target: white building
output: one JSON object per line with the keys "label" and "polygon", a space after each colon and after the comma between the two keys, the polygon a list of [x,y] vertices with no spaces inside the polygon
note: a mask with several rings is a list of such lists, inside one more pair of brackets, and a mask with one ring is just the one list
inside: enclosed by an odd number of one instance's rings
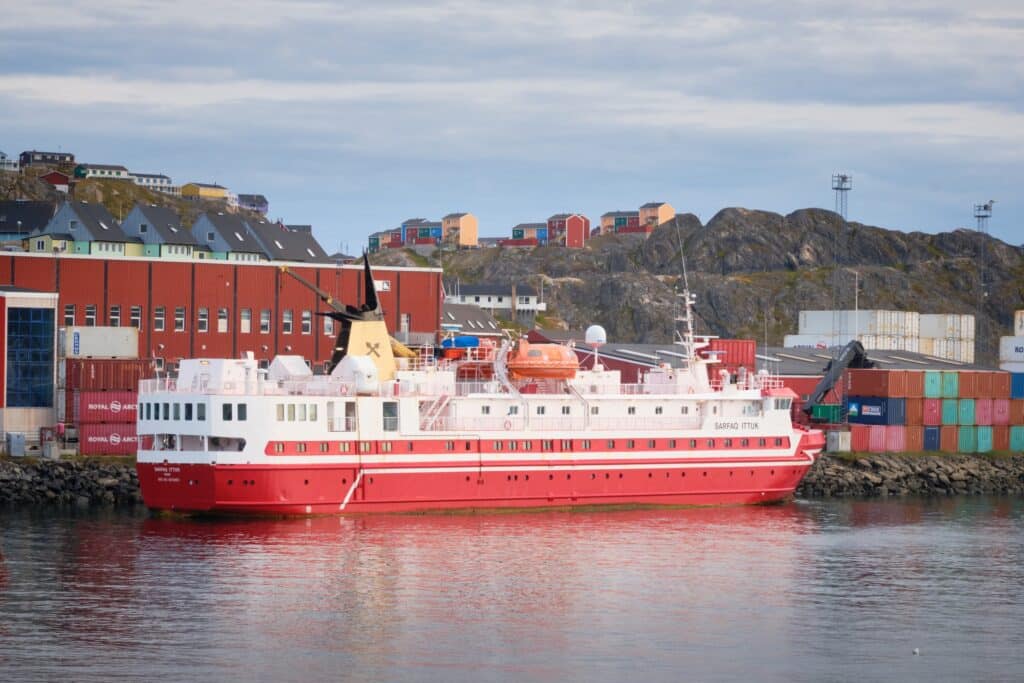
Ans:
{"label": "white building", "polygon": [[18,172],[20,167],[18,159],[9,157],[2,151],[0,151],[0,172],[6,171],[11,172]]}
{"label": "white building", "polygon": [[445,303],[475,305],[493,314],[504,318],[531,321],[538,313],[547,311],[547,304],[542,302],[536,290],[528,285],[517,285],[513,286],[492,284],[479,284],[473,285],[461,284],[456,286],[452,292],[446,295]]}
{"label": "white building", "polygon": [[149,190],[163,193],[174,196],[180,196],[181,190],[180,186],[174,185],[171,178],[162,174],[134,173],[132,175],[135,183]]}

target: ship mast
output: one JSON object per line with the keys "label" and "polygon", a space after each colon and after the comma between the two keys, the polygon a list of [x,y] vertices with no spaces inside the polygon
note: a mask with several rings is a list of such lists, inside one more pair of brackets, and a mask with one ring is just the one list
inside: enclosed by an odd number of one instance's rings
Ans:
{"label": "ship mast", "polygon": [[695,356],[695,347],[693,307],[696,299],[689,289],[687,268],[678,223],[675,229],[681,264],[683,288],[681,292],[677,291],[677,299],[681,301],[681,310],[678,306],[675,317],[675,334],[677,338],[674,343],[682,347],[687,366],[691,366]]}

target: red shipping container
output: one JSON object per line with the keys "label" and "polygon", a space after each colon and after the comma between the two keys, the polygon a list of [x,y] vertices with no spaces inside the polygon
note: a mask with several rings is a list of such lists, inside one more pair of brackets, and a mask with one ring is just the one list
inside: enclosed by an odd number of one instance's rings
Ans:
{"label": "red shipping container", "polygon": [[744,339],[711,339],[708,346],[701,351],[702,355],[713,358],[717,357],[723,366],[755,368],[756,341]]}
{"label": "red shipping container", "polygon": [[850,424],[851,442],[851,451],[861,453],[869,451],[869,440],[870,426],[866,425]]}
{"label": "red shipping container", "polygon": [[1010,451],[1010,443],[1009,426],[993,426],[993,451]]}
{"label": "red shipping container", "polygon": [[77,393],[74,416],[74,421],[78,423],[122,423],[136,420],[138,395],[135,391],[82,391]]}
{"label": "red shipping container", "polygon": [[979,398],[975,400],[975,425],[987,426],[993,424],[993,401],[989,398]]}
{"label": "red shipping container", "polygon": [[1017,426],[1024,425],[1024,399],[1010,399],[1009,424],[1012,426]]}
{"label": "red shipping container", "polygon": [[155,365],[150,359],[65,359],[65,387],[69,392],[75,390],[122,390],[137,391],[139,380],[153,378],[155,371]]}
{"label": "red shipping container", "polygon": [[905,408],[906,412],[905,419],[905,424],[918,426],[923,424],[924,403],[924,399],[918,398],[907,398],[905,401]]}
{"label": "red shipping container", "polygon": [[907,371],[900,370],[852,369],[847,371],[846,395],[889,398],[896,398],[905,397],[907,393]]}
{"label": "red shipping container", "polygon": [[[809,396],[814,390],[822,378],[819,376],[779,376],[783,386],[791,389],[801,397]],[[821,402],[825,404],[838,404],[842,403],[842,398],[838,390],[840,387],[838,382],[835,387],[828,392]],[[709,366],[709,369],[714,366]]]}
{"label": "red shipping container", "polygon": [[926,426],[940,426],[942,414],[942,399],[924,399],[922,404],[923,408],[922,424]]}
{"label": "red shipping container", "polygon": [[135,422],[119,424],[84,424],[79,427],[79,452],[83,455],[131,455],[137,453],[138,441]]}
{"label": "red shipping container", "polygon": [[907,426],[905,431],[906,435],[905,452],[910,453],[920,453],[924,452],[924,428],[920,426]]}
{"label": "red shipping container", "polygon": [[993,394],[993,373],[985,371],[975,372],[975,398],[992,398]]}
{"label": "red shipping container", "polygon": [[925,378],[924,371],[906,371],[906,398],[924,398],[924,380]]}
{"label": "red shipping container", "polygon": [[940,451],[948,453],[957,453],[959,450],[959,436],[958,427],[954,426],[942,426],[940,429]]}
{"label": "red shipping container", "polygon": [[886,451],[887,439],[886,427],[881,425],[869,425],[868,450],[873,453],[883,453]]}
{"label": "red shipping container", "polygon": [[977,396],[977,388],[978,380],[977,375],[980,373],[969,371],[959,371],[958,375],[959,389],[959,398],[973,398]]}
{"label": "red shipping container", "polygon": [[885,451],[891,453],[901,453],[906,451],[906,428],[902,425],[891,425],[885,427]]}
{"label": "red shipping container", "polygon": [[1005,399],[1010,398],[1011,384],[1011,377],[1009,372],[996,371],[992,373],[992,398]]}
{"label": "red shipping container", "polygon": [[1010,424],[1010,400],[1003,398],[997,398],[992,400],[992,424],[998,426]]}

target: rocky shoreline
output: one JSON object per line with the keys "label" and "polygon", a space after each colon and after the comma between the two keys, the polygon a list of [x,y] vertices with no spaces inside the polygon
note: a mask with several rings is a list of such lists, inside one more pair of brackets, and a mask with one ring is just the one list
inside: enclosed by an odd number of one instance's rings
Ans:
{"label": "rocky shoreline", "polygon": [[[866,454],[860,457],[824,455],[810,470],[796,491],[796,497],[808,499],[847,497],[865,498],[999,494],[1024,495],[1024,455],[996,456],[943,454],[934,456]],[[128,460],[39,460],[27,459],[0,459],[0,505],[97,506],[136,506],[142,502],[134,463]]]}

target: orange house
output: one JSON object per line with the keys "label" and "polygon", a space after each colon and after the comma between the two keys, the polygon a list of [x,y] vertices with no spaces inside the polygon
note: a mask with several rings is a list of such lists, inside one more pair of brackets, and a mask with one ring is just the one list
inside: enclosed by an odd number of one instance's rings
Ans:
{"label": "orange house", "polygon": [[646,232],[651,232],[655,228],[675,217],[675,209],[669,204],[665,202],[650,202],[641,206],[639,210],[639,218],[640,226],[644,228]]}
{"label": "orange house", "polygon": [[478,220],[473,214],[463,212],[448,214],[442,218],[442,240],[447,241],[450,235],[454,235],[457,245],[461,247],[478,247]]}

